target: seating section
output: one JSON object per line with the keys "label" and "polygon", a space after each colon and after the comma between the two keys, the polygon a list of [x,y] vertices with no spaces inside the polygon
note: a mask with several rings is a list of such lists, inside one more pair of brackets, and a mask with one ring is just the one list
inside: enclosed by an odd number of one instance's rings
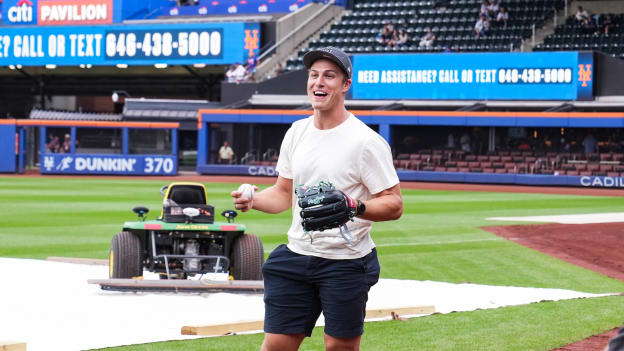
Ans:
{"label": "seating section", "polygon": [[[585,154],[580,152],[503,151],[482,155],[474,155],[461,150],[435,150],[425,149],[415,153],[399,153],[393,161],[396,170],[406,170],[440,172],[460,172],[483,173],[516,174],[572,175],[589,176],[624,176],[624,153],[614,153],[610,152]],[[259,161],[251,161],[244,164],[259,166],[276,166],[276,159]]]}
{"label": "seating section", "polygon": [[[565,23],[557,26],[554,33],[546,37],[543,43],[537,45],[534,51],[565,51],[590,50],[601,51],[612,56],[617,57],[624,58],[624,14],[609,14],[612,19],[612,25],[606,35],[600,22],[596,28],[592,29],[583,28],[576,20],[574,16],[570,16]],[[603,14],[599,17],[604,19],[607,14]]]}
{"label": "seating section", "polygon": [[624,176],[624,153],[591,153],[586,155],[582,153],[569,153],[522,151],[499,151],[493,154],[483,155],[472,155],[460,150],[422,150],[417,153],[407,154],[398,154],[394,160],[396,170],[406,170],[444,172],[500,173],[505,174],[535,174],[558,175],[603,176]]}
{"label": "seating section", "polygon": [[[456,51],[465,52],[488,51],[508,51],[519,46],[522,40],[528,38],[532,33],[533,24],[539,29],[554,14],[554,10],[563,8],[564,0],[503,0],[500,5],[506,8],[510,17],[506,27],[492,26],[485,37],[477,38],[473,29],[478,18],[481,0],[466,0],[434,1],[428,0],[398,1],[360,0],[355,3],[353,12],[345,16],[306,48],[299,51],[297,56],[287,60],[286,70],[297,70],[303,68],[301,57],[311,49],[327,46],[336,46],[348,53],[397,53],[442,52],[447,46]],[[405,28],[409,36],[407,43],[400,46],[384,46],[378,43],[377,35],[385,24],[391,21],[397,28]],[[427,48],[418,45],[427,28],[431,28],[436,35],[434,46]]]}

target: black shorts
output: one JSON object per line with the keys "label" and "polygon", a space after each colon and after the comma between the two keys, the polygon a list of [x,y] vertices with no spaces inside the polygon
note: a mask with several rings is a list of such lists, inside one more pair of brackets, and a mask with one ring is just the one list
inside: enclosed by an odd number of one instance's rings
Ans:
{"label": "black shorts", "polygon": [[271,254],[263,266],[265,312],[264,331],[268,333],[281,334],[303,334],[310,336],[318,318],[322,310],[325,320],[325,333],[336,338],[348,338],[362,335],[365,315],[365,309],[369,290],[379,279],[380,268],[376,250],[361,258],[355,259],[335,260],[297,254],[288,249],[286,245],[280,245]]}

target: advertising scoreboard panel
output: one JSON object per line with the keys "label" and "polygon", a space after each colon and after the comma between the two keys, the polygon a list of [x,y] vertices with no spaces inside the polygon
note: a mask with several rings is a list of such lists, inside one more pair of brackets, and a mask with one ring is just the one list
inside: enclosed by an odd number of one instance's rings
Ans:
{"label": "advertising scoreboard panel", "polygon": [[126,175],[173,175],[177,174],[177,160],[176,156],[158,155],[108,155],[56,154],[46,153],[43,157],[42,167],[40,168],[41,174],[90,174],[105,175],[109,174]]}
{"label": "advertising scoreboard panel", "polygon": [[37,27],[0,27],[0,66],[16,65],[29,66],[39,66],[51,64],[62,66],[87,64],[96,65],[114,65],[118,64],[139,65],[150,65],[159,63],[174,64],[228,64],[245,61],[250,53],[258,54],[260,41],[260,29],[258,23],[227,22],[229,23],[208,23],[133,25],[71,26]]}
{"label": "advertising scoreboard panel", "polygon": [[196,5],[184,6],[177,6],[161,9],[159,16],[170,16],[174,17],[181,16],[195,16],[218,15],[253,14],[264,14],[287,13],[296,11],[313,1],[311,0],[224,0],[219,1],[211,0],[200,0]]}
{"label": "advertising scoreboard panel", "polygon": [[375,54],[357,55],[353,56],[354,70],[352,92],[352,99],[391,99],[494,100],[593,100],[593,89],[594,65],[592,52],[537,52],[535,53],[455,53],[433,54]]}

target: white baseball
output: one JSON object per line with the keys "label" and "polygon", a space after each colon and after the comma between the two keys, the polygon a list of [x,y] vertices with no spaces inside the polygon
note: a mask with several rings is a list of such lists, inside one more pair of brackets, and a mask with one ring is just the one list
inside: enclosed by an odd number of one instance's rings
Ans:
{"label": "white baseball", "polygon": [[241,185],[240,186],[237,191],[241,193],[241,197],[250,200],[252,200],[254,195],[254,187],[251,185],[246,183]]}

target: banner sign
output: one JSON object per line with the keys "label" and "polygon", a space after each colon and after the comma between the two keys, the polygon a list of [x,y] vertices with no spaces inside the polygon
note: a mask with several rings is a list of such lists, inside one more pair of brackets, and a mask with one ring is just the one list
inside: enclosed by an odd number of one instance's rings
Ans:
{"label": "banner sign", "polygon": [[408,99],[541,100],[593,100],[594,67],[593,52],[537,52],[535,53],[455,53],[433,54],[377,54],[353,55],[354,69],[352,89],[352,99]]}
{"label": "banner sign", "polygon": [[2,21],[2,25],[33,25],[37,24],[36,9],[37,0],[4,0],[1,5],[3,14]]}
{"label": "banner sign", "polygon": [[579,179],[580,185],[584,187],[590,187],[613,188],[624,188],[624,177],[610,176],[580,176]]}
{"label": "banner sign", "polygon": [[312,0],[246,0],[242,1],[236,0],[200,0],[197,5],[189,6],[180,6],[162,9],[161,16],[190,16],[239,14],[260,14],[287,13],[296,11]]}
{"label": "banner sign", "polygon": [[30,66],[53,65],[78,65],[82,64],[101,65],[127,64],[132,65],[149,65],[158,63],[175,64],[228,64],[245,61],[250,53],[259,54],[260,30],[258,23],[229,23],[207,23],[136,25],[121,25],[78,27],[10,27],[0,28],[0,66],[17,65]]}
{"label": "banner sign", "polygon": [[37,19],[37,24],[41,26],[44,25],[63,25],[108,24],[113,23],[113,0],[39,0],[38,4]]}
{"label": "banner sign", "polygon": [[177,174],[177,156],[149,155],[101,155],[57,154],[50,153],[43,155],[43,161],[40,170],[42,174],[82,174],[105,175],[173,175]]}
{"label": "banner sign", "polygon": [[113,0],[4,0],[2,3],[2,12],[7,14],[2,19],[3,25],[37,25],[41,26],[56,25],[77,25],[108,24],[113,23]]}
{"label": "banner sign", "polygon": [[274,166],[246,165],[198,165],[197,172],[201,174],[210,174],[233,175],[256,176],[270,176],[274,177],[278,176],[278,173]]}

